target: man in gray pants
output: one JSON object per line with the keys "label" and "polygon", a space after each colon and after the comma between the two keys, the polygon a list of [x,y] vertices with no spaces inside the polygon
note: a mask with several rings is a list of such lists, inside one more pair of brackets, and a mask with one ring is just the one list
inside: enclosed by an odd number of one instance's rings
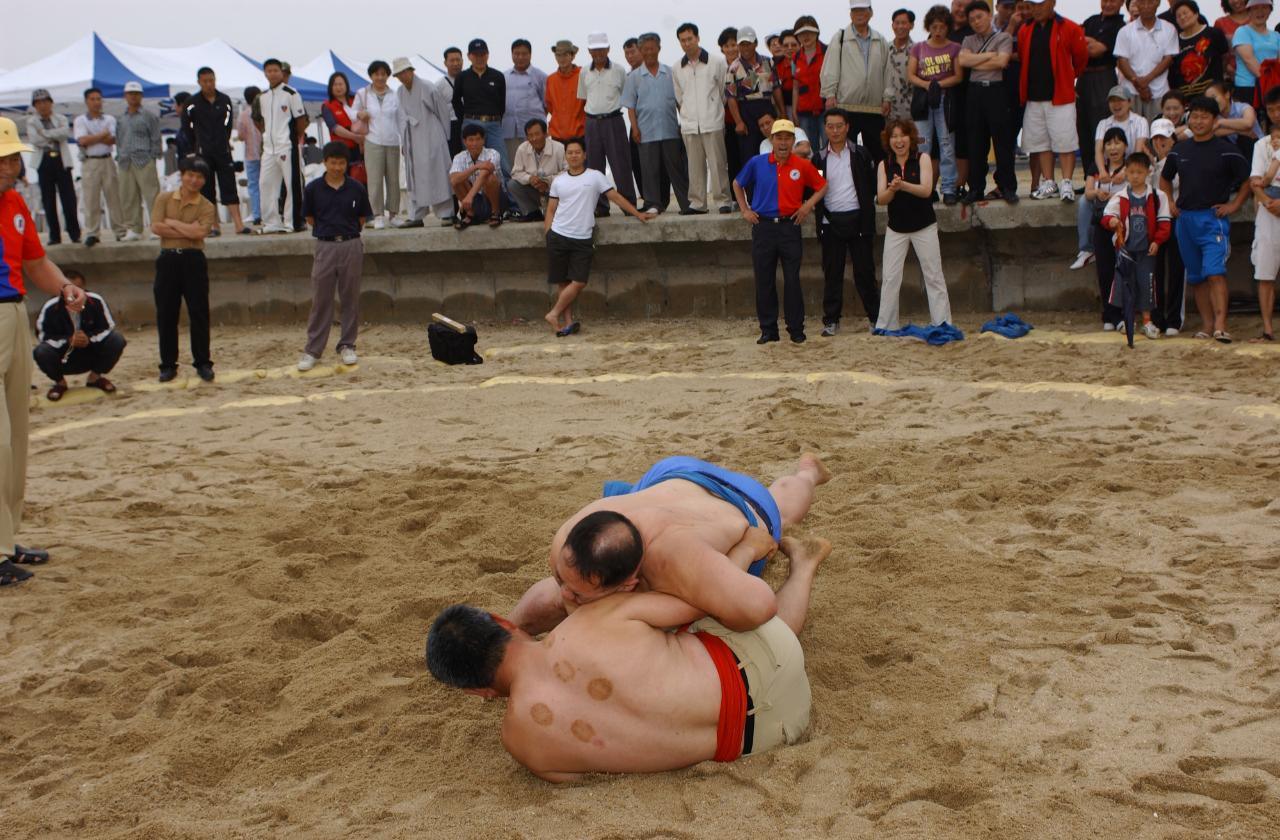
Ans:
{"label": "man in gray pants", "polygon": [[313,303],[308,325],[307,345],[296,367],[301,371],[311,370],[325,350],[333,318],[334,295],[336,290],[341,306],[341,334],[337,346],[343,365],[355,365],[358,360],[355,347],[359,323],[359,299],[363,254],[360,232],[372,213],[365,186],[347,177],[348,149],[344,143],[335,140],[323,148],[325,175],[310,182],[303,191],[304,211],[316,242],[312,273]]}

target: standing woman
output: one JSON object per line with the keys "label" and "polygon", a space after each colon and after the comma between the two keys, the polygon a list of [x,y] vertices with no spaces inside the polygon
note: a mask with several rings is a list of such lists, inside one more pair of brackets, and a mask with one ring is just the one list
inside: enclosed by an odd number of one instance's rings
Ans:
{"label": "standing woman", "polygon": [[931,8],[924,19],[929,38],[912,46],[908,61],[908,81],[913,87],[911,112],[920,140],[921,153],[928,156],[932,148],[932,137],[936,132],[940,147],[941,188],[946,205],[954,205],[958,199],[954,124],[952,116],[951,89],[963,82],[963,72],[957,63],[961,45],[950,40],[953,19],[951,12],[944,6],[938,5]]}
{"label": "standing woman", "polygon": [[[1085,197],[1089,212],[1087,218],[1083,212],[1078,220],[1094,228],[1101,224],[1105,208],[1111,196],[1129,188],[1123,177],[1116,181],[1117,174],[1124,172],[1128,145],[1127,136],[1123,129],[1113,126],[1106,131],[1102,140],[1104,170],[1087,176]],[[1094,230],[1093,241],[1095,253],[1095,265],[1100,293],[1102,316],[1103,331],[1125,330],[1121,309],[1110,303],[1116,265],[1116,250],[1112,235]]]}
{"label": "standing woman", "polygon": [[244,103],[237,117],[235,128],[238,137],[244,146],[243,158],[251,211],[250,218],[245,224],[260,225],[262,220],[259,181],[261,170],[262,133],[252,120],[252,106],[262,90],[255,86],[247,86],[243,92]]}
{"label": "standing woman", "polygon": [[[1248,0],[1220,0],[1224,14],[1214,22],[1213,26],[1222,32],[1226,39],[1228,45],[1232,44],[1235,33],[1240,26],[1247,24],[1249,17],[1247,6]],[[1229,52],[1224,62],[1224,78],[1228,83],[1233,84],[1236,72],[1237,62],[1234,52]]]}
{"label": "standing woman", "polygon": [[819,39],[819,28],[815,18],[806,14],[797,19],[794,32],[800,46],[793,59],[793,92],[792,107],[797,119],[797,124],[811,138],[816,138],[820,149],[826,149],[826,140],[822,118],[825,103],[821,96],[821,85],[820,76],[826,48]]}
{"label": "standing woman", "polygon": [[344,72],[335,72],[329,77],[327,89],[327,99],[320,112],[333,140],[341,142],[348,148],[349,165],[347,175],[358,181],[362,179],[351,171],[351,166],[363,162],[362,150],[368,130],[367,123],[359,120],[356,98],[350,88],[348,79]]}
{"label": "standing woman", "polygon": [[374,217],[374,229],[383,229],[386,225],[384,210],[394,221],[400,209],[400,133],[398,125],[398,98],[388,85],[392,69],[385,61],[375,60],[367,67],[371,84],[357,94],[357,118],[368,126],[364,149],[370,201]]}
{"label": "standing woman", "polygon": [[1272,0],[1247,0],[1248,23],[1239,27],[1233,36],[1232,45],[1237,61],[1233,99],[1252,105],[1262,62],[1280,56],[1280,35],[1267,27],[1267,22],[1272,10]]}
{"label": "standing woman", "polygon": [[879,313],[875,330],[895,330],[899,328],[899,301],[903,272],[908,246],[914,248],[922,273],[929,304],[931,325],[939,325],[951,322],[951,313],[940,253],[936,216],[932,204],[933,165],[928,154],[918,151],[919,137],[915,122],[899,119],[890,122],[881,138],[888,155],[878,166],[876,203],[888,207],[888,217],[882,261],[883,277]]}

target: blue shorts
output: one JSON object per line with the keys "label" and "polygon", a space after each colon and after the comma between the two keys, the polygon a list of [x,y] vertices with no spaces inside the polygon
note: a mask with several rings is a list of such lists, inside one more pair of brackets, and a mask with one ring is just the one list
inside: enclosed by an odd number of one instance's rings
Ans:
{"label": "blue shorts", "polygon": [[1202,210],[1182,211],[1176,220],[1176,233],[1179,249],[1186,268],[1186,283],[1196,286],[1211,276],[1226,276],[1226,264],[1229,253],[1229,219],[1217,217],[1213,209]]}

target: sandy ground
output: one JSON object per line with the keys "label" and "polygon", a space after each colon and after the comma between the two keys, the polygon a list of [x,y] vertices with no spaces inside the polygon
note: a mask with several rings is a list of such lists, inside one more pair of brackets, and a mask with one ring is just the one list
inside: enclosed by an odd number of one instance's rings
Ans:
{"label": "sandy ground", "polygon": [[[1266,838],[1280,825],[1280,432],[1278,352],[1175,338],[1124,350],[1086,315],[1036,315],[1033,336],[1015,343],[976,336],[977,318],[961,319],[970,340],[943,348],[858,334],[757,348],[748,322],[590,323],[580,337],[557,341],[535,326],[481,327],[487,365],[452,369],[429,362],[420,329],[367,328],[358,369],[288,376],[300,330],[215,330],[218,385],[145,389],[154,373],[154,334],[131,333],[118,397],[35,409],[25,539],[56,554],[30,583],[0,591],[0,809],[5,837],[179,838],[522,837],[664,838],[729,837]],[[834,473],[799,532],[830,538],[837,549],[820,573],[804,644],[814,696],[813,728],[806,743],[736,763],[555,789],[527,774],[501,750],[497,729],[502,707],[439,687],[421,663],[425,629],[441,606],[464,600],[504,612],[544,570],[551,533],[610,478],[634,478],[660,456],[691,453],[771,480],[807,448],[821,453]],[[1236,318],[1237,336],[1257,328]]]}

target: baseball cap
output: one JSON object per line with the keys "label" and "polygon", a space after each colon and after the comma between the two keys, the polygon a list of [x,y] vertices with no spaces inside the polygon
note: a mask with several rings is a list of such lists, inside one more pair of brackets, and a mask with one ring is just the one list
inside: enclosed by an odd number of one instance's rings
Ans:
{"label": "baseball cap", "polygon": [[781,132],[796,133],[796,126],[790,120],[780,119],[773,123],[770,134],[773,135]]}
{"label": "baseball cap", "polygon": [[871,0],[850,0],[850,10],[859,9],[872,9],[872,4]]}
{"label": "baseball cap", "polygon": [[1163,118],[1159,118],[1151,123],[1150,133],[1152,137],[1159,136],[1169,138],[1174,138],[1176,131],[1175,126],[1170,120]]}
{"label": "baseball cap", "polygon": [[32,104],[44,100],[52,102],[52,98],[48,90],[42,88],[33,90],[31,100]]}
{"label": "baseball cap", "polygon": [[469,41],[467,52],[469,54],[487,54],[489,49],[485,40],[478,38]]}
{"label": "baseball cap", "polygon": [[608,49],[610,46],[609,39],[606,33],[600,32],[597,32],[588,34],[587,43],[588,50],[595,49]]}
{"label": "baseball cap", "polygon": [[553,53],[557,55],[567,53],[576,55],[579,49],[571,40],[563,39],[556,42],[552,48]]}
{"label": "baseball cap", "polygon": [[1116,98],[1125,99],[1130,99],[1131,97],[1122,85],[1114,85],[1108,92],[1107,98],[1108,100]]}
{"label": "baseball cap", "polygon": [[397,75],[402,72],[415,69],[409,58],[405,57],[396,57],[392,63],[392,75]]}
{"label": "baseball cap", "polygon": [[1259,6],[1264,6],[1269,7],[1273,6],[1272,0],[1250,0],[1247,4],[1246,8],[1251,8]]}
{"label": "baseball cap", "polygon": [[124,93],[143,93],[143,87],[138,81],[128,81],[124,86]]}
{"label": "baseball cap", "polygon": [[816,34],[820,34],[819,30],[816,26],[806,25],[794,30],[796,35],[807,32]]}
{"label": "baseball cap", "polygon": [[0,118],[0,158],[23,152],[32,152],[34,148],[22,142],[14,121],[8,118]]}
{"label": "baseball cap", "polygon": [[758,44],[758,37],[753,27],[747,26],[743,26],[738,29],[737,43],[749,42],[754,44]]}

